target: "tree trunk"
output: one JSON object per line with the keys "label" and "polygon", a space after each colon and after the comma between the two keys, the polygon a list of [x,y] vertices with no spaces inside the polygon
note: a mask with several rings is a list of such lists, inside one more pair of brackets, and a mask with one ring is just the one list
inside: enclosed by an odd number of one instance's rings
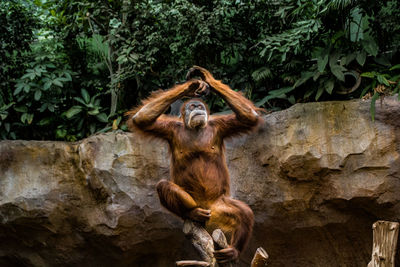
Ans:
{"label": "tree trunk", "polygon": [[267,261],[269,257],[266,251],[261,247],[259,247],[256,251],[256,252],[253,258],[251,263],[251,267],[262,267],[267,266]]}
{"label": "tree trunk", "polygon": [[[216,249],[223,249],[229,247],[225,236],[221,229],[217,229],[213,231],[212,236],[203,228],[201,224],[194,222],[190,220],[184,220],[183,231],[186,237],[191,240],[192,243],[198,252],[200,256],[203,261],[189,260],[177,261],[175,266],[185,266],[198,267],[202,266],[219,267],[232,267],[236,264],[232,262],[226,263],[217,263],[214,254],[214,243]],[[263,267],[267,265],[268,255],[264,249],[260,247],[256,252],[251,263],[251,267]]]}
{"label": "tree trunk", "polygon": [[[213,239],[205,229],[199,224],[190,220],[185,220],[184,222],[183,231],[186,237],[190,239],[193,245],[199,253],[202,260],[208,263],[210,267],[216,267],[216,260],[214,257],[214,248]],[[181,264],[181,262],[177,262],[177,264]],[[197,265],[200,266],[205,266],[203,265]],[[185,265],[180,265],[183,266]],[[196,265],[191,265],[194,266]]]}
{"label": "tree trunk", "polygon": [[[215,243],[217,249],[223,249],[228,247],[228,244],[226,238],[224,234],[221,229],[217,229],[213,231],[212,236],[213,239]],[[234,265],[233,263],[229,262],[227,263],[218,263],[218,266],[221,267],[233,267]]]}
{"label": "tree trunk", "polygon": [[396,251],[399,228],[399,223],[395,222],[382,221],[378,221],[373,224],[373,241],[372,258],[367,267],[395,267],[395,255]]}
{"label": "tree trunk", "polygon": [[204,261],[188,260],[185,260],[181,261],[177,261],[176,264],[177,267],[207,267],[211,265],[209,263]]}

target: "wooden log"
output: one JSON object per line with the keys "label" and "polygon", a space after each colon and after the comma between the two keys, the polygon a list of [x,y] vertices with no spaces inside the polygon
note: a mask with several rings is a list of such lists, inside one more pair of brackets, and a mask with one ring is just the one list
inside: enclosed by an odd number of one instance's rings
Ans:
{"label": "wooden log", "polygon": [[214,257],[214,246],[212,237],[209,234],[199,223],[194,222],[190,220],[185,220],[184,222],[183,231],[186,237],[190,239],[193,245],[198,252],[202,260],[208,263],[210,267],[216,267],[216,260]]}
{"label": "wooden log", "polygon": [[253,258],[251,263],[251,267],[262,267],[267,266],[267,261],[269,257],[269,256],[265,250],[261,247],[259,247],[256,251],[256,252]]}
{"label": "wooden log", "polygon": [[382,221],[378,221],[373,224],[373,244],[371,261],[369,262],[368,267],[395,267],[395,256],[397,244],[399,229],[399,223],[395,222]]}
{"label": "wooden log", "polygon": [[[228,246],[227,240],[226,237],[222,231],[223,230],[217,229],[213,231],[212,236],[212,237],[214,241],[216,250],[221,249],[227,248]],[[229,263],[218,263],[218,266],[221,267],[233,267],[235,263],[231,262],[227,262]]]}
{"label": "wooden log", "polygon": [[227,240],[224,234],[221,229],[217,229],[213,231],[212,236],[213,240],[219,249],[227,248],[228,246]]}
{"label": "wooden log", "polygon": [[190,267],[206,267],[210,266],[210,263],[204,261],[188,260],[184,260],[182,261],[177,261],[176,264],[177,267],[181,266]]}

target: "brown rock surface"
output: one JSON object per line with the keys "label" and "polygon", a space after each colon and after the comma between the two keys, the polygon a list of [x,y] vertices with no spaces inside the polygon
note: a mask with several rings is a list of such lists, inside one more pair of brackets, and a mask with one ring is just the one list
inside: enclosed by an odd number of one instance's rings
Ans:
{"label": "brown rock surface", "polygon": [[[375,122],[370,121],[369,102],[357,101],[298,104],[287,110],[266,115],[264,124],[256,134],[227,142],[227,159],[231,175],[233,196],[249,204],[255,212],[256,221],[255,230],[249,247],[243,254],[241,265],[248,266],[257,247],[264,246],[270,257],[270,266],[366,266],[371,257],[372,241],[372,223],[378,219],[398,221],[400,216],[399,154],[400,150],[400,103],[394,98],[386,98],[381,106],[378,102]],[[160,206],[154,186],[157,181],[169,177],[169,159],[167,146],[163,143],[145,140],[132,133],[109,133],[90,137],[78,143],[23,141],[0,141],[0,266],[173,266],[174,260],[195,259],[195,252],[182,233],[182,222]]]}

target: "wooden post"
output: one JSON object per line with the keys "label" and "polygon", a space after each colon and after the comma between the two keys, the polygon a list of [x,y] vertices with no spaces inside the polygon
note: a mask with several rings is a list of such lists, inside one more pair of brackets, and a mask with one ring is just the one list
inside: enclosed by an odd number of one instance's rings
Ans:
{"label": "wooden post", "polygon": [[371,260],[368,265],[368,267],[395,267],[395,258],[399,228],[399,223],[395,222],[382,221],[378,221],[373,224],[373,241],[372,256]]}
{"label": "wooden post", "polygon": [[267,261],[269,257],[266,251],[261,247],[259,247],[256,251],[256,252],[253,258],[251,263],[251,267],[262,267],[267,266]]}
{"label": "wooden post", "polygon": [[[218,229],[214,230],[211,237],[207,231],[198,223],[189,220],[184,221],[183,231],[186,237],[190,239],[193,245],[199,253],[203,261],[189,260],[177,261],[175,266],[198,267],[206,266],[215,267],[232,267],[236,265],[232,262],[220,264],[217,264],[216,260],[214,256],[214,242],[217,249],[227,248],[228,244],[225,236],[222,230]],[[264,249],[259,247],[256,252],[251,263],[251,267],[263,267],[267,265],[268,254]]]}
{"label": "wooden post", "polygon": [[[223,230],[217,229],[213,231],[212,236],[213,239],[218,250],[219,249],[223,249],[228,247],[228,243],[227,242],[226,237],[222,231]],[[218,266],[221,267],[232,267],[235,265],[231,262],[227,262],[229,263],[218,263]]]}
{"label": "wooden post", "polygon": [[216,267],[216,260],[214,257],[214,246],[212,238],[206,230],[198,223],[194,222],[190,220],[185,220],[184,222],[183,231],[186,237],[190,239],[193,245],[196,249],[200,255],[200,256],[203,261],[177,261],[175,266],[205,266]]}
{"label": "wooden post", "polygon": [[209,263],[204,261],[188,260],[185,260],[181,261],[177,261],[176,264],[177,267],[207,267],[211,265]]}

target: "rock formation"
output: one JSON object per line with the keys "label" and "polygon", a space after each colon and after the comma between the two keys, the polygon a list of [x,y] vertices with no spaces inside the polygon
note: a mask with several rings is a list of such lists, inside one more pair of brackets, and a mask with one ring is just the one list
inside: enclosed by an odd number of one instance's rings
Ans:
{"label": "rock formation", "polygon": [[[328,102],[297,104],[286,110],[266,115],[264,125],[253,135],[227,142],[227,159],[231,175],[233,196],[248,203],[255,212],[256,222],[253,237],[241,260],[240,266],[248,266],[257,247],[264,246],[270,257],[270,266],[366,266],[371,257],[372,243],[372,223],[379,219],[398,221],[400,216],[400,158],[400,102],[388,96],[381,105],[378,100],[375,121],[370,120],[369,101]],[[167,145],[160,141],[143,140],[134,133],[108,133],[90,137],[77,143],[30,141],[0,141],[0,266],[173,266],[175,260],[196,259],[195,251],[182,233],[182,222],[160,206],[154,186],[157,181],[169,177],[169,159]]]}

